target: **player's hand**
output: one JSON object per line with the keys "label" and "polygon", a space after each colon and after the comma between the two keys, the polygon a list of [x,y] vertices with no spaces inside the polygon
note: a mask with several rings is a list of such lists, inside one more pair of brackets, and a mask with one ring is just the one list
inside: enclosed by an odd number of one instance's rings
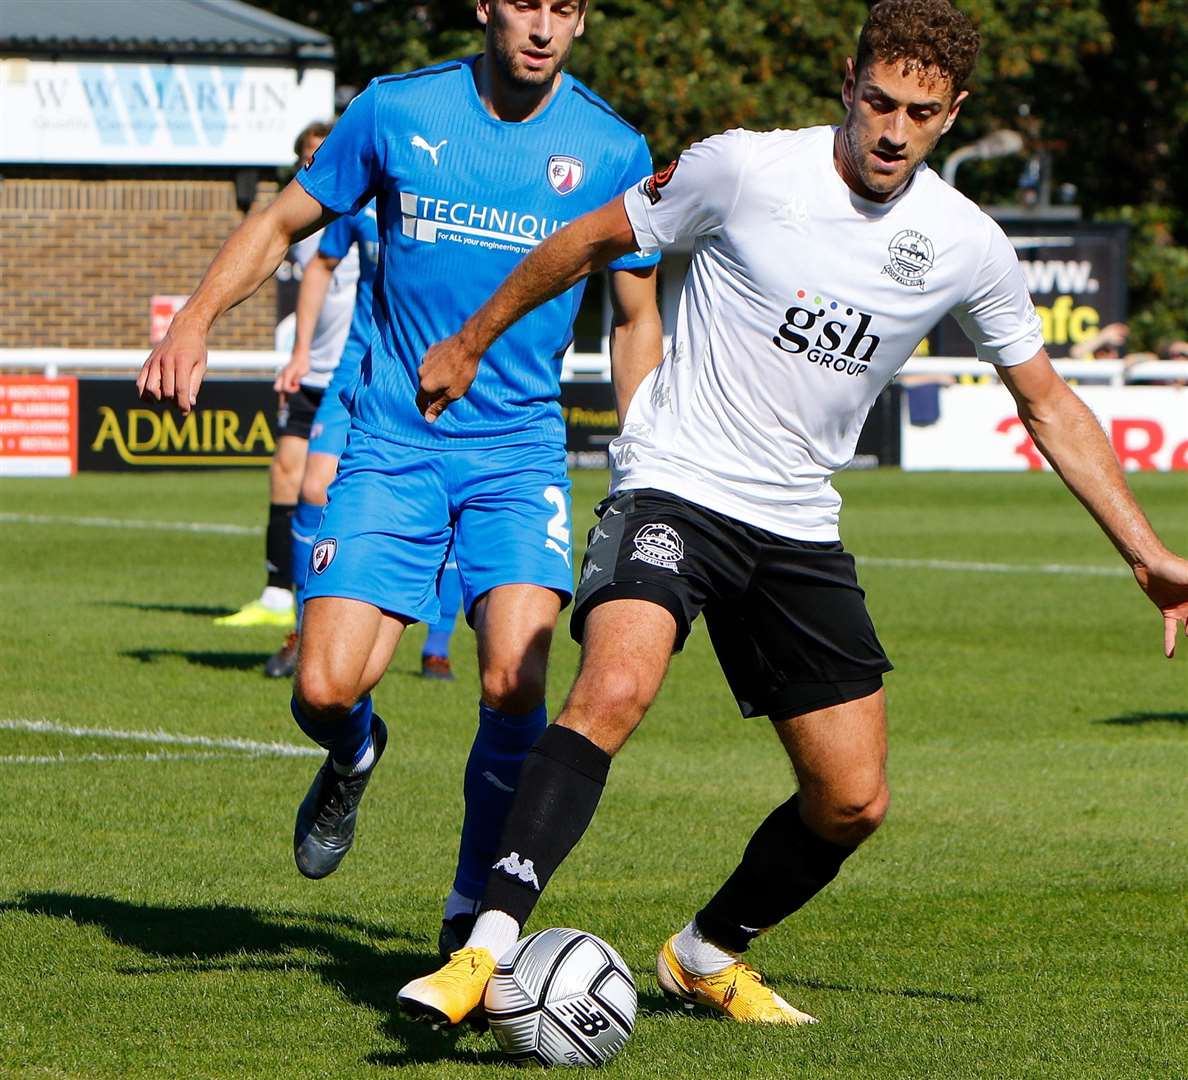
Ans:
{"label": "player's hand", "polygon": [[1136,567],[1134,572],[1139,585],[1163,614],[1164,624],[1164,654],[1170,659],[1174,654],[1176,639],[1181,627],[1188,636],[1188,561],[1169,554],[1168,558],[1157,564]]}
{"label": "player's hand", "polygon": [[274,383],[274,390],[283,396],[296,393],[300,390],[301,381],[309,372],[311,364],[309,353],[307,348],[295,347],[288,362],[279,372]]}
{"label": "player's hand", "polygon": [[458,334],[432,346],[425,354],[418,371],[420,386],[417,396],[417,408],[429,423],[433,423],[453,401],[460,399],[468,390],[477,373],[479,357],[463,344]]}
{"label": "player's hand", "polygon": [[207,350],[205,333],[175,319],[166,336],[154,349],[143,366],[136,380],[138,395],[144,401],[159,402],[163,400],[172,404],[184,415],[189,414],[196,403],[198,392],[207,368]]}

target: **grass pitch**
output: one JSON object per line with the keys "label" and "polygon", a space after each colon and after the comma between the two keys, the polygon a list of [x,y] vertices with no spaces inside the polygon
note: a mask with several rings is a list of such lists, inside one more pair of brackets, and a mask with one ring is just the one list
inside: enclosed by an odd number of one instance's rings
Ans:
{"label": "grass pitch", "polygon": [[[702,631],[695,632],[641,730],[618,760],[594,827],[554,881],[532,925],[576,925],[608,938],[634,969],[642,1002],[636,1034],[606,1074],[621,1077],[1120,1077],[1188,1076],[1188,823],[1188,640],[1173,663],[1162,660],[1160,619],[1127,577],[1092,572],[1122,563],[1053,476],[908,475],[885,471],[841,476],[846,546],[855,552],[881,638],[899,669],[890,676],[892,809],[887,822],[825,893],[753,949],[753,960],[789,1000],[823,1020],[815,1029],[753,1029],[686,1014],[665,1002],[653,979],[654,952],[732,869],[751,829],[791,789],[789,770],[765,722],[739,719]],[[261,586],[265,476],[225,472],[0,482],[0,990],[0,1077],[478,1077],[509,1072],[488,1035],[441,1036],[406,1022],[394,1008],[397,987],[432,966],[440,900],[450,881],[476,694],[473,640],[465,626],[455,635],[456,684],[426,684],[416,677],[420,632],[406,640],[376,696],[394,739],[366,799],[356,848],[337,875],[314,884],[292,866],[291,821],[318,760],[223,745],[228,741],[303,743],[287,714],[288,688],[259,674],[277,633],[214,628],[210,619],[247,601]],[[1169,545],[1188,550],[1184,475],[1136,476],[1133,484]],[[576,668],[577,650],[562,632],[554,646],[549,703],[555,712]],[[578,522],[605,489],[602,474],[575,478]],[[229,523],[241,533],[166,531],[144,523]],[[115,737],[118,732],[165,732],[162,741]]]}

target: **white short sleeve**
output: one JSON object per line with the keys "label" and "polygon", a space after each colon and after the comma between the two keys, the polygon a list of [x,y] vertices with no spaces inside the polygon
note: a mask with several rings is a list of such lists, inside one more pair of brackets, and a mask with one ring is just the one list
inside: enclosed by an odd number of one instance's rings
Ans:
{"label": "white short sleeve", "polygon": [[691,241],[720,230],[734,209],[747,163],[752,152],[749,132],[735,129],[694,144],[665,169],[645,179],[625,194],[625,208],[641,252],[648,254],[681,241]]}
{"label": "white short sleeve", "polygon": [[990,235],[988,248],[972,286],[969,298],[951,312],[974,346],[979,359],[1003,366],[1011,366],[1028,361],[1044,347],[1041,321],[1032,302],[1019,261],[1013,247],[1000,226],[988,220]]}

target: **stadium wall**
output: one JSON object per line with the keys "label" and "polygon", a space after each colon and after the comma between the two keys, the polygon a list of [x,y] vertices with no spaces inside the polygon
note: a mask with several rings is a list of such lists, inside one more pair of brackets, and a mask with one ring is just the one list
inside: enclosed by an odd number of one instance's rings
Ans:
{"label": "stadium wall", "polygon": [[[201,277],[218,246],[242,220],[234,174],[213,177],[210,170],[157,170],[157,175],[98,178],[59,176],[6,177],[0,181],[0,267],[5,286],[0,291],[0,348],[148,348],[152,296],[188,293]],[[216,349],[272,349],[277,308],[275,279],[269,279],[255,295],[220,319],[209,342]],[[278,191],[275,180],[256,180],[252,209],[268,203]]]}

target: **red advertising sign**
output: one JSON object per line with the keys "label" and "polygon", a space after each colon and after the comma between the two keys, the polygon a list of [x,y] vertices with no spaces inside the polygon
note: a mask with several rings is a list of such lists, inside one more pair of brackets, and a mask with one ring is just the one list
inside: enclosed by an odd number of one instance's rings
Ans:
{"label": "red advertising sign", "polygon": [[181,308],[189,300],[189,295],[153,295],[150,302],[150,344],[154,346],[164,339],[174,317]]}
{"label": "red advertising sign", "polygon": [[78,410],[77,380],[73,378],[46,379],[42,377],[0,376],[0,476],[71,476],[77,471]]}

